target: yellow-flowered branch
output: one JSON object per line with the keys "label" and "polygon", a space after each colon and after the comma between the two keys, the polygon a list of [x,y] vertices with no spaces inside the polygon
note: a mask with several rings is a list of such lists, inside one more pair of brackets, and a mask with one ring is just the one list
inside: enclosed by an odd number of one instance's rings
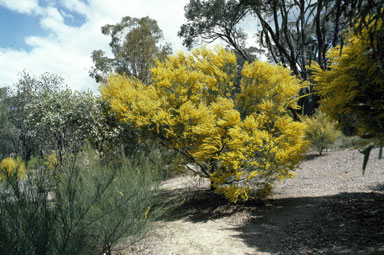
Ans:
{"label": "yellow-flowered branch", "polygon": [[[374,52],[384,52],[384,42],[378,42],[380,33],[384,30],[382,22],[379,20],[377,24],[371,23],[369,27],[362,30],[358,35],[351,30],[345,31],[347,35],[346,42],[341,51],[340,46],[333,48],[327,53],[330,60],[329,70],[323,70],[317,65],[311,66],[314,72],[315,88],[321,97],[321,110],[335,120],[340,122],[340,126],[347,126],[354,122],[359,135],[363,137],[369,137],[382,144],[384,143],[384,79],[383,56],[379,56]],[[376,49],[371,46],[374,45],[382,48]]]}

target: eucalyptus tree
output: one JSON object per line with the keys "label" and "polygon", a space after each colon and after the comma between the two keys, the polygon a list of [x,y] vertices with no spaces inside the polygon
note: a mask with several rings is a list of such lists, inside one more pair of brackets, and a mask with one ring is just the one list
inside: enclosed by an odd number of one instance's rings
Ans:
{"label": "eucalyptus tree", "polygon": [[185,7],[185,17],[188,21],[181,26],[178,35],[183,38],[183,44],[190,49],[200,42],[207,43],[211,43],[217,40],[222,40],[235,51],[237,55],[247,61],[251,62],[255,58],[253,53],[257,53],[258,48],[252,48],[250,49],[246,47],[246,42],[248,35],[240,25],[245,17],[250,14],[250,9],[245,6],[239,5],[238,1],[232,0],[228,1],[222,0],[209,1],[191,0]]}
{"label": "eucalyptus tree", "polygon": [[150,77],[149,69],[153,65],[156,58],[162,59],[171,53],[171,49],[170,44],[166,43],[162,44],[163,38],[163,34],[157,23],[157,21],[148,17],[138,18],[134,18],[127,16],[122,18],[121,22],[113,25],[107,24],[101,28],[102,33],[111,37],[110,45],[113,56],[112,58],[108,57],[104,51],[95,49],[92,53],[92,58],[94,65],[90,72],[90,76],[96,79],[97,82],[101,82],[106,81],[107,75],[111,73],[115,73],[124,74],[142,81],[148,84]]}

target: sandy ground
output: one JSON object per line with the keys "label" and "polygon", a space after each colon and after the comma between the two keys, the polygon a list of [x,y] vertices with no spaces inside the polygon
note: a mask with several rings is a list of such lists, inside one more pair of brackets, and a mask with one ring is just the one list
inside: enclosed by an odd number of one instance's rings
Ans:
{"label": "sandy ground", "polygon": [[384,254],[384,160],[377,160],[378,150],[373,150],[364,177],[361,170],[363,159],[362,154],[355,150],[328,152],[325,156],[309,155],[297,171],[297,177],[277,185],[274,195],[263,201],[252,200],[236,205],[230,204],[221,198],[207,191],[207,183],[197,178],[187,177],[178,177],[165,182],[162,187],[166,195],[178,202],[179,206],[170,211],[163,220],[156,222],[156,227],[144,241],[119,254],[152,255],[228,254],[260,255],[283,254]]}

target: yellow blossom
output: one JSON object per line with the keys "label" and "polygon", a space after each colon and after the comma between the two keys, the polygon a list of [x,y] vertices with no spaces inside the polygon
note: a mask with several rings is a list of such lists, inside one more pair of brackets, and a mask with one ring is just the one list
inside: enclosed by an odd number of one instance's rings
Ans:
{"label": "yellow blossom", "polygon": [[292,119],[287,108],[296,108],[296,98],[304,84],[291,75],[290,71],[280,66],[258,61],[244,65],[238,90],[234,85],[236,81],[237,63],[234,53],[219,47],[212,51],[205,48],[195,50],[189,55],[180,52],[162,62],[158,61],[152,71],[152,81],[150,85],[119,75],[113,75],[109,78],[108,83],[101,88],[102,97],[110,103],[112,109],[122,121],[126,121],[136,128],[148,132],[162,144],[177,151],[186,156],[187,162],[198,165],[197,169],[202,177],[210,178],[213,188],[232,202],[247,198],[250,189],[263,190],[262,194],[267,194],[271,187],[268,183],[278,179],[289,178],[291,172],[299,163],[307,145],[304,139],[304,125]]}
{"label": "yellow blossom", "polygon": [[6,157],[8,158],[3,159],[0,164],[0,181],[5,178],[10,177],[16,175],[18,179],[23,179],[26,175],[26,169],[24,163],[22,162],[20,157],[17,157],[16,160],[11,157]]}

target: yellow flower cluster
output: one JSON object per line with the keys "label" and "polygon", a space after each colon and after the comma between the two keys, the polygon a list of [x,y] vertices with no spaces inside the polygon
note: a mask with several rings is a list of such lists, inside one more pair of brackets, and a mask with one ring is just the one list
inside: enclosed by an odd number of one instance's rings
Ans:
{"label": "yellow flower cluster", "polygon": [[306,131],[305,131],[307,139],[316,150],[322,155],[323,150],[328,148],[328,145],[334,143],[341,134],[342,133],[338,130],[336,128],[337,123],[329,118],[327,115],[320,111],[316,111],[313,116],[303,116],[299,119],[307,125]]}
{"label": "yellow flower cluster", "polygon": [[358,35],[352,31],[347,31],[346,45],[343,45],[342,52],[340,47],[335,47],[328,52],[328,56],[330,60],[330,66],[329,70],[322,70],[317,64],[312,67],[314,73],[315,87],[321,97],[321,110],[331,117],[333,120],[340,121],[341,126],[348,123],[343,123],[343,120],[353,119],[356,123],[359,135],[375,135],[376,139],[384,141],[384,73],[382,63],[375,55],[374,45],[381,48],[381,52],[384,52],[384,43],[377,41],[377,35],[383,32],[383,25],[381,21],[377,23],[372,22],[368,29],[364,29]]}
{"label": "yellow flower cluster", "polygon": [[8,158],[3,159],[0,164],[0,181],[1,181],[5,178],[13,176],[17,176],[18,179],[23,179],[26,175],[26,169],[24,163],[22,162],[20,157],[16,157],[18,158],[16,160],[11,157],[6,157]]}
{"label": "yellow flower cluster", "polygon": [[187,162],[195,163],[202,176],[209,178],[216,192],[223,194],[233,203],[240,199],[247,199],[249,190],[262,189],[275,180],[291,177],[290,171],[297,166],[307,146],[304,136],[304,125],[291,119],[288,108],[296,109],[296,98],[303,84],[283,67],[258,61],[245,65],[241,74],[240,92],[236,93],[235,84],[237,68],[235,55],[221,47],[212,52],[204,48],[195,51],[190,55],[179,53],[162,62],[157,62],[152,71],[152,81],[150,85],[144,85],[139,81],[118,75],[109,76],[108,83],[101,88],[101,93],[104,99],[110,102],[112,108],[123,121],[127,121],[136,128],[148,130],[165,145],[178,151],[187,157]]}
{"label": "yellow flower cluster", "polygon": [[47,155],[45,158],[45,164],[50,171],[51,171],[55,170],[58,166],[59,164],[57,156],[55,152],[51,152],[53,153]]}

